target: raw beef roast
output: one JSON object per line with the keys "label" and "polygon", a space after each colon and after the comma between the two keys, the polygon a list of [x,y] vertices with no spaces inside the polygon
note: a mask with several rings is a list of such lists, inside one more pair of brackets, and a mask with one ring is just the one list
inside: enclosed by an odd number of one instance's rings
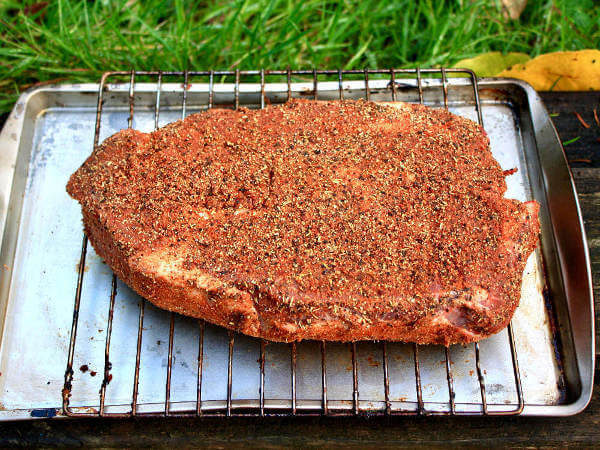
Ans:
{"label": "raw beef roast", "polygon": [[506,327],[519,303],[523,269],[538,240],[538,204],[505,199],[505,174],[490,152],[488,136],[479,125],[443,110],[410,104],[380,104],[363,101],[294,101],[260,110],[213,109],[170,124],[152,133],[124,129],[104,141],[71,177],[66,190],[82,205],[84,228],[94,248],[122,280],[155,305],[251,335],[275,341],[322,340],[349,341],[371,339],[447,344],[477,341]]}

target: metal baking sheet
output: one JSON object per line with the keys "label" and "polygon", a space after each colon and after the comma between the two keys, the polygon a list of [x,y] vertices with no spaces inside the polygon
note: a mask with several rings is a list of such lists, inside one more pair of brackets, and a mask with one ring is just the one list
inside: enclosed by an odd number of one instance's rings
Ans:
{"label": "metal baking sheet", "polygon": [[[0,136],[0,232],[2,236],[0,292],[0,420],[61,416],[62,390],[69,341],[82,233],[80,206],[66,195],[65,186],[69,176],[90,153],[93,143],[98,84],[48,86],[22,94]],[[526,84],[515,81],[484,79],[479,82],[483,121],[491,140],[492,152],[504,169],[519,168],[508,180],[507,197],[541,202],[542,244],[526,264],[520,305],[512,321],[525,404],[524,415],[571,415],[585,408],[591,395],[594,362],[593,313],[589,262],[577,200],[564,155],[548,116],[535,92]],[[84,411],[98,408],[98,393],[103,378],[105,337],[112,273],[90,246],[87,255],[75,356],[71,405]],[[112,379],[106,390],[106,412],[130,411],[136,352],[139,296],[118,281],[110,355]],[[146,303],[138,399],[139,412],[163,411],[170,315]],[[176,315],[172,383],[170,395],[171,411],[195,409],[197,383],[198,321]],[[482,368],[489,411],[500,410],[518,402],[507,332],[502,332],[480,343]],[[202,390],[202,410],[222,409],[226,400],[228,339],[226,330],[207,324],[205,331]],[[242,408],[259,407],[259,341],[236,334],[232,370],[232,406]],[[412,345],[393,343],[388,344],[391,410],[416,410],[417,403]],[[381,345],[362,341],[357,344],[359,407],[366,411],[385,408]],[[266,346],[265,377],[265,409],[291,407],[290,346],[273,342]],[[443,347],[420,346],[420,356],[423,399],[426,412],[444,412],[450,408]],[[450,347],[458,412],[481,412],[482,406],[473,345]],[[327,393],[329,408],[352,408],[353,384],[351,354],[348,344],[327,344]],[[297,345],[297,410],[321,407],[321,365],[319,343],[303,342]],[[116,84],[109,86],[100,129],[100,141],[128,125],[128,86]],[[133,127],[147,132],[154,128],[155,83],[137,83]],[[160,126],[181,118],[182,84],[165,82],[161,89]],[[471,91],[463,79],[449,79],[450,111],[477,120]],[[199,83],[189,86],[187,114],[206,108],[208,85]],[[431,106],[443,107],[439,80],[425,80],[424,101]],[[371,100],[390,101],[388,80],[370,80]],[[240,85],[240,104],[257,104],[259,85]],[[232,103],[232,84],[215,84],[215,103]],[[287,85],[276,83],[265,85],[270,102],[284,101]],[[345,98],[364,97],[364,82],[345,81]],[[337,97],[338,82],[320,82],[320,98]],[[403,81],[397,99],[415,102],[415,89]],[[294,95],[309,94],[313,83],[293,83]]]}

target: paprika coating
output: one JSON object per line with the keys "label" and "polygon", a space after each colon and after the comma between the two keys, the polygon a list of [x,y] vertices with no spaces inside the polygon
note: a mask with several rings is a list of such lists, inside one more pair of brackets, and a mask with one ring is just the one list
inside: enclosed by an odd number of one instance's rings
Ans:
{"label": "paprika coating", "polygon": [[477,341],[506,328],[519,303],[523,272],[527,259],[536,247],[539,230],[538,203],[505,199],[506,174],[491,154],[488,136],[480,125],[444,110],[403,103],[384,104],[365,101],[323,101],[295,100],[257,110],[210,109],[146,134],[132,129],[122,130],[105,140],[70,178],[66,191],[81,203],[85,231],[95,250],[124,282],[156,306],[271,341],[329,340],[334,341],[385,340],[447,345]]}

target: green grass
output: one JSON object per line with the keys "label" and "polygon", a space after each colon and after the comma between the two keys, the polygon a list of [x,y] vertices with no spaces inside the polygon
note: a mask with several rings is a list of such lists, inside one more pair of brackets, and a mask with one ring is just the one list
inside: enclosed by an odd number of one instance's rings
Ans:
{"label": "green grass", "polygon": [[600,47],[600,5],[593,0],[531,0],[519,21],[504,20],[499,7],[499,0],[414,1],[410,0],[358,0],[336,1],[314,0],[266,0],[195,2],[150,0],[121,2],[106,0],[96,2],[71,0],[53,1],[36,11],[35,2],[2,1],[0,6],[0,113],[9,110],[20,91],[38,82],[59,81],[95,81],[103,71],[129,68],[173,70],[177,69],[272,68],[334,68],[448,66],[463,58],[493,50],[525,52],[533,56],[552,51]]}

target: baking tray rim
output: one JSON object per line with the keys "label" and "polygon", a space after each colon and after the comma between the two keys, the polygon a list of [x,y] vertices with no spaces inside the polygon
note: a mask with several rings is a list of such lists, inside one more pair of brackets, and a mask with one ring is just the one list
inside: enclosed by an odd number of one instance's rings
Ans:
{"label": "baking tray rim", "polygon": [[[595,354],[595,331],[593,289],[591,273],[591,266],[584,225],[573,176],[557,132],[537,92],[527,83],[521,80],[506,78],[480,78],[478,82],[480,91],[486,88],[499,89],[508,86],[516,87],[524,93],[533,126],[533,136],[538,144],[542,131],[553,136],[545,145],[553,145],[552,151],[562,154],[562,164],[567,170],[571,197],[577,214],[577,222],[582,244],[580,257],[584,260],[586,285],[579,291],[585,295],[578,306],[589,319],[578,323],[579,335],[586,334],[590,339],[574,338],[575,354],[581,385],[580,393],[573,402],[559,405],[526,405],[522,415],[543,416],[569,416],[581,412],[590,402],[593,389]],[[0,134],[0,202],[0,235],[2,239],[0,250],[4,251],[7,238],[6,222],[10,206],[10,200],[17,157],[21,151],[23,133],[28,118],[36,119],[46,108],[41,105],[32,106],[33,99],[46,93],[51,94],[61,93],[89,94],[95,101],[99,86],[97,83],[75,83],[34,87],[23,93],[17,101]],[[61,414],[61,407],[51,408],[8,410],[0,410],[0,421],[10,420],[55,417],[66,417]],[[5,317],[8,286],[0,287],[0,337],[4,337],[4,321]],[[154,83],[140,83],[140,89],[136,88],[139,94],[144,92],[144,85],[153,87]],[[345,81],[345,85],[359,84],[357,88],[364,86],[364,82]],[[0,342],[0,356],[2,353],[3,338]],[[206,83],[194,83],[195,88]],[[95,103],[91,103],[88,107],[95,107]],[[572,300],[567,295],[567,303]],[[574,329],[572,320],[569,325]],[[570,281],[565,279],[565,285]],[[13,251],[10,258],[14,258]]]}

